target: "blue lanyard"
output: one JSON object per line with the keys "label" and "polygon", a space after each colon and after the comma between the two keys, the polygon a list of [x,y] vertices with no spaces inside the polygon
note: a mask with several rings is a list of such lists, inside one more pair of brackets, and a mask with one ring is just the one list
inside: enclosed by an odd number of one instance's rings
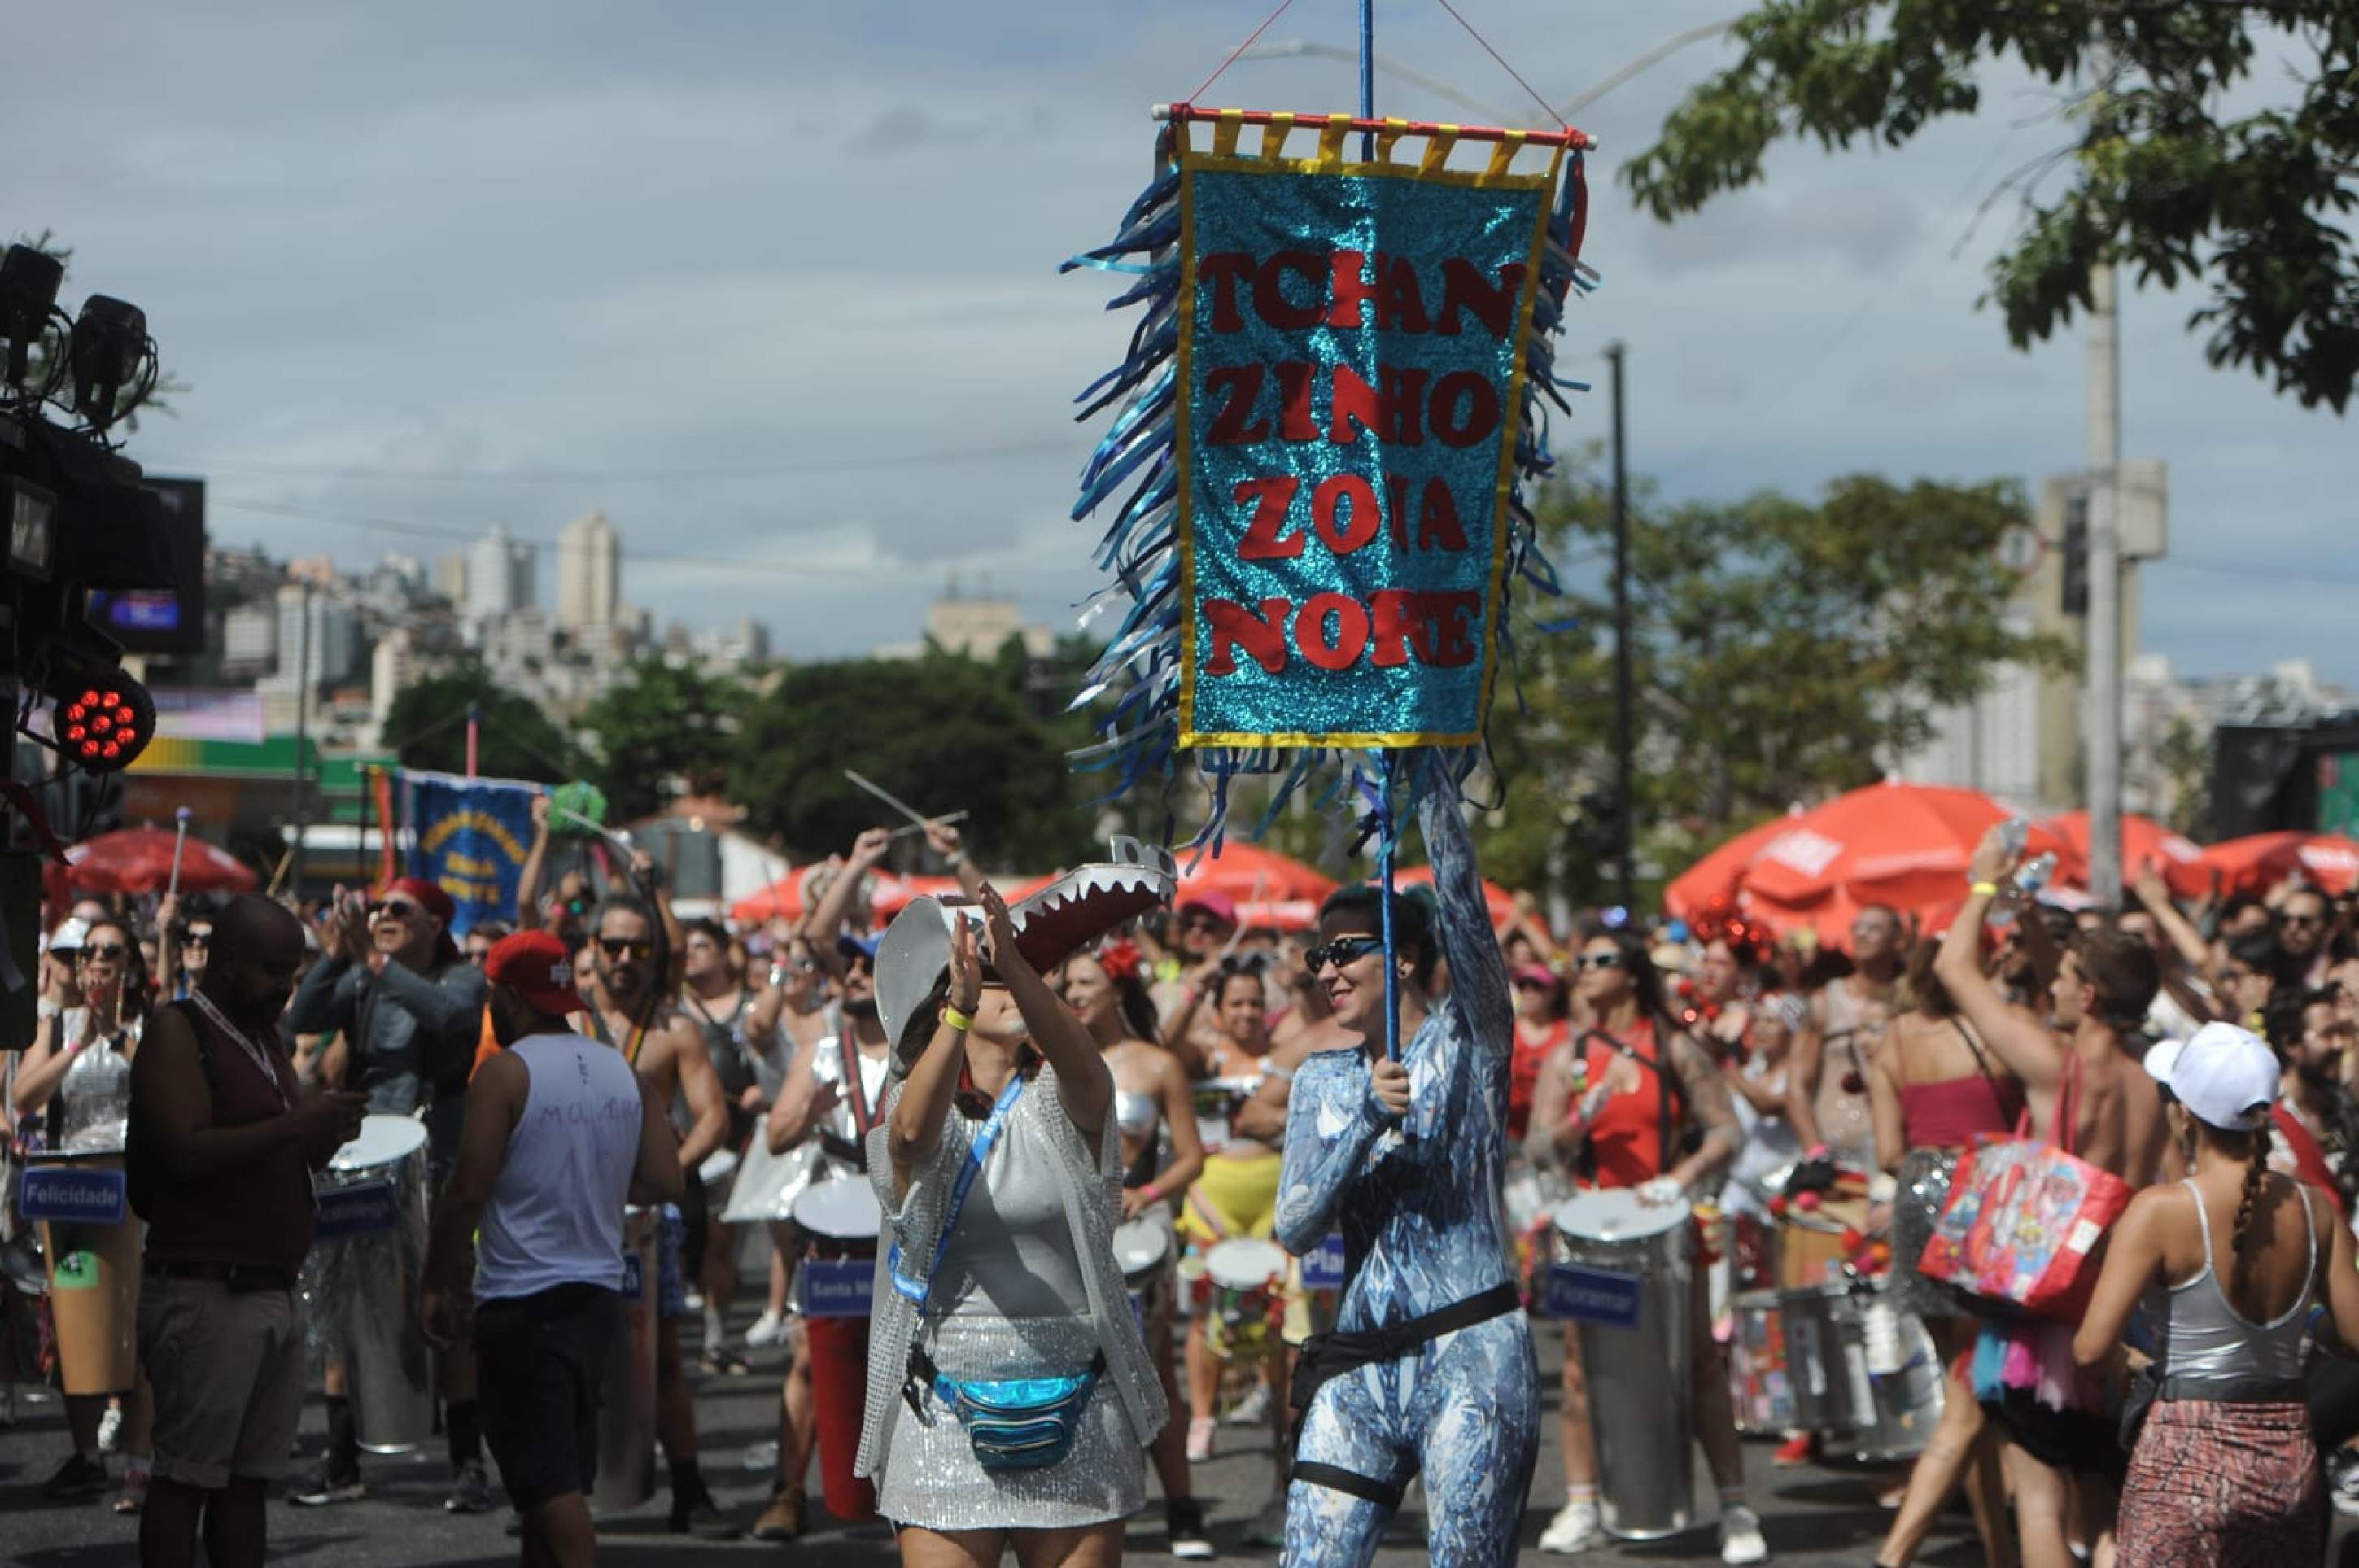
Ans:
{"label": "blue lanyard", "polygon": [[969,1152],[951,1192],[930,1268],[925,1277],[913,1279],[901,1270],[901,1250],[896,1243],[889,1251],[888,1270],[895,1290],[916,1304],[922,1316],[932,1278],[941,1266],[956,1223],[968,1194],[1026,1082],[1019,1071],[1002,1091],[986,1120],[973,1137]]}

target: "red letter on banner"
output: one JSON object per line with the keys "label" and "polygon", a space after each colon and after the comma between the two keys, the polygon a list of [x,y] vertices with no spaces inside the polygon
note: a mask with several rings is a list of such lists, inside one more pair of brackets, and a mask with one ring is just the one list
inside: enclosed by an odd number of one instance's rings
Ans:
{"label": "red letter on banner", "polygon": [[1238,285],[1251,276],[1252,257],[1244,252],[1226,252],[1205,256],[1198,264],[1199,283],[1212,285],[1213,307],[1212,329],[1219,332],[1235,332],[1245,325],[1237,301]]}
{"label": "red letter on banner", "polygon": [[1256,275],[1254,295],[1256,310],[1266,324],[1281,330],[1304,331],[1321,324],[1322,311],[1318,302],[1299,306],[1288,299],[1284,288],[1285,274],[1292,272],[1309,280],[1315,294],[1328,282],[1328,269],[1316,254],[1301,251],[1281,251],[1266,258]]}
{"label": "red letter on banner", "polygon": [[1322,541],[1337,555],[1348,554],[1375,539],[1381,525],[1375,489],[1368,480],[1356,474],[1338,474],[1321,481],[1313,494],[1311,507],[1313,523]]}
{"label": "red letter on banner", "polygon": [[[1321,593],[1307,601],[1294,621],[1295,643],[1304,659],[1317,668],[1332,671],[1344,670],[1356,661],[1365,646],[1370,629],[1368,614],[1357,600],[1337,593]],[[1337,617],[1336,637],[1331,643],[1326,637],[1326,619],[1331,614]]]}
{"label": "red letter on banner", "polygon": [[1239,560],[1278,560],[1299,558],[1305,546],[1303,534],[1281,535],[1301,480],[1296,475],[1276,475],[1237,483],[1233,495],[1237,504],[1255,503],[1256,509],[1236,552]]}
{"label": "red letter on banner", "polygon": [[1212,651],[1202,668],[1207,676],[1228,676],[1237,670],[1233,650],[1240,647],[1269,674],[1281,673],[1287,663],[1284,626],[1291,602],[1281,597],[1262,600],[1260,615],[1231,600],[1208,599],[1203,605],[1212,636]]}

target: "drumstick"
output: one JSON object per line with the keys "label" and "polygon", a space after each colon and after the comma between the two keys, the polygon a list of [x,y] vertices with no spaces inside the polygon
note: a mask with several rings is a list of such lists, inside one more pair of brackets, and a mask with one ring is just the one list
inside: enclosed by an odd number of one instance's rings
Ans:
{"label": "drumstick", "polygon": [[896,839],[921,832],[931,826],[953,825],[968,819],[971,813],[962,810],[929,821],[909,824],[892,831],[892,837]]}
{"label": "drumstick", "polygon": [[176,837],[168,888],[168,897],[177,897],[177,893],[189,824],[192,811],[183,804],[175,810]]}
{"label": "drumstick", "polygon": [[625,855],[626,861],[633,845],[631,841],[625,836],[607,829],[602,824],[566,807],[552,805],[553,811],[589,830]]}
{"label": "drumstick", "polygon": [[959,819],[944,818],[928,818],[855,770],[847,768],[842,770],[845,777],[856,786],[883,801],[905,817],[915,829],[921,831],[929,825]]}

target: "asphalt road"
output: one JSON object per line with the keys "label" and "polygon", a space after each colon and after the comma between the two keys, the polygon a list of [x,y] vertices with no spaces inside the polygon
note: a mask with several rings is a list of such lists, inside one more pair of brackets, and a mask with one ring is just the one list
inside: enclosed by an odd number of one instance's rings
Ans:
{"label": "asphalt road", "polygon": [[[446,1466],[439,1454],[365,1461],[369,1497],[319,1510],[272,1504],[273,1561],[335,1568],[386,1568],[408,1564],[499,1565],[516,1561],[516,1543],[505,1534],[506,1513],[459,1518],[442,1510]],[[58,1403],[29,1404],[19,1388],[14,1424],[0,1430],[0,1561],[38,1568],[111,1568],[136,1563],[136,1519],[116,1517],[104,1503],[54,1504],[38,1497],[39,1485],[65,1453],[66,1438]],[[1748,1446],[1749,1493],[1775,1553],[1786,1563],[1869,1565],[1886,1519],[1875,1503],[1878,1476],[1871,1472],[1816,1467],[1773,1470],[1767,1445]],[[601,1522],[602,1545],[612,1563],[714,1567],[724,1560],[856,1565],[897,1561],[883,1528],[848,1529],[825,1519],[813,1486],[813,1530],[793,1545],[685,1541],[665,1530],[668,1495],[660,1490],[645,1507]],[[769,1476],[740,1467],[747,1446],[773,1435],[780,1355],[756,1352],[755,1376],[705,1379],[698,1398],[700,1437],[709,1480],[732,1517],[748,1524],[768,1497]],[[1237,1539],[1268,1495],[1270,1463],[1266,1438],[1245,1428],[1223,1428],[1217,1457],[1194,1471],[1223,1561],[1275,1562],[1274,1552],[1242,1549]],[[1717,1563],[1717,1539],[1708,1528],[1676,1540],[1602,1551],[1585,1561],[1621,1563]],[[1525,1523],[1526,1562],[1545,1563],[1532,1544],[1564,1494],[1552,1417]],[[1980,1562],[1963,1512],[1944,1520],[1920,1562],[1954,1568]],[[1422,1497],[1414,1491],[1379,1563],[1404,1565],[1424,1562]],[[1153,1502],[1129,1530],[1129,1562],[1165,1564],[1160,1505]],[[1543,1377],[1554,1409],[1555,1330],[1542,1326]],[[314,1454],[325,1428],[317,1400],[306,1410],[304,1438]]]}

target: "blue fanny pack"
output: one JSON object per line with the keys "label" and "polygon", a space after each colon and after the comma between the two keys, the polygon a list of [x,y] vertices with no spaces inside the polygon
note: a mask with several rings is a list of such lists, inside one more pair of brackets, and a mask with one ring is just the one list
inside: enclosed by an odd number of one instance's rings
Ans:
{"label": "blue fanny pack", "polygon": [[931,1265],[921,1277],[906,1274],[897,1245],[889,1252],[888,1271],[895,1290],[916,1304],[920,1320],[912,1342],[903,1395],[919,1420],[927,1420],[921,1392],[930,1390],[965,1430],[977,1462],[985,1472],[1035,1469],[1055,1465],[1070,1451],[1096,1386],[1107,1367],[1103,1350],[1097,1351],[1087,1369],[1079,1375],[999,1379],[958,1379],[943,1375],[922,1346],[931,1279],[940,1268],[963,1203],[1026,1082],[1020,1075],[1011,1080],[975,1136],[951,1196]]}

